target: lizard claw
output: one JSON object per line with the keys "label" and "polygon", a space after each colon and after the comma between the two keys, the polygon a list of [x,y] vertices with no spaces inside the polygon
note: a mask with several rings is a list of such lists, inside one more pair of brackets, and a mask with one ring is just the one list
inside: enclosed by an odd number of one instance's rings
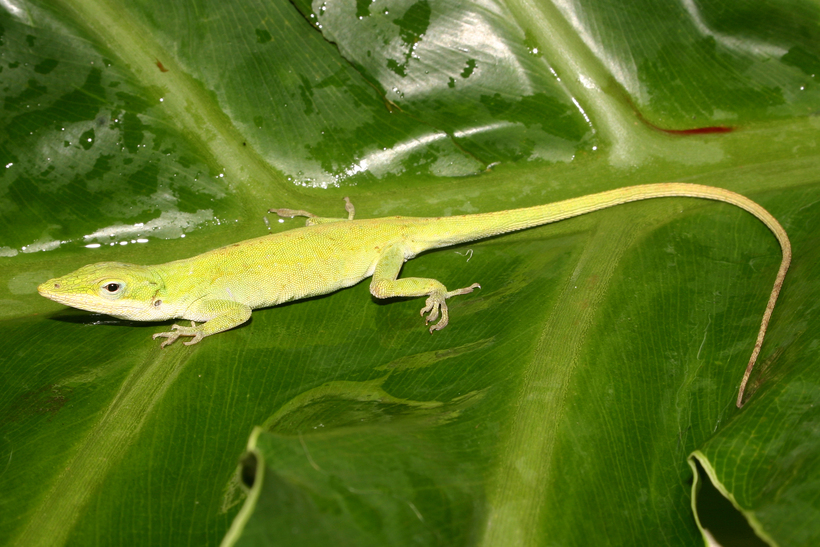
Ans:
{"label": "lizard claw", "polygon": [[[180,333],[172,331],[168,332],[156,333],[152,335],[152,339],[156,339],[161,337],[167,339],[161,343],[160,347],[161,349],[169,345],[174,343],[179,337]],[[179,327],[173,324],[172,329],[176,329]]]}
{"label": "lizard claw", "polygon": [[201,333],[193,330],[196,328],[196,323],[191,320],[191,327],[185,327],[175,324],[171,326],[172,331],[166,332],[156,333],[152,335],[152,339],[156,339],[160,337],[168,339],[163,341],[160,346],[161,349],[172,344],[181,336],[193,336],[193,340],[186,342],[182,342],[186,345],[191,345],[200,341],[203,337]]}
{"label": "lizard claw", "polygon": [[202,340],[203,336],[201,333],[196,333],[190,341],[183,342],[184,345],[188,346],[193,345],[197,343]]}
{"label": "lizard claw", "polygon": [[429,313],[428,317],[424,320],[426,324],[436,320],[439,316],[441,308],[443,307],[443,312],[446,316],[447,310],[445,299],[447,297],[440,294],[434,293],[429,296],[426,301],[425,306],[421,309],[420,314],[422,316]]}
{"label": "lizard claw", "polygon": [[436,305],[434,311],[427,317],[426,324],[427,324],[435,320],[439,314],[439,309],[441,312],[441,319],[436,323],[430,326],[428,329],[431,335],[434,331],[440,330],[447,326],[449,322],[449,315],[448,308],[445,301],[442,300],[439,304]]}
{"label": "lizard claw", "polygon": [[440,330],[447,326],[449,322],[449,314],[446,299],[453,296],[466,294],[471,292],[477,288],[481,288],[477,282],[467,287],[444,293],[440,292],[433,292],[427,299],[424,307],[420,313],[423,317],[426,313],[430,313],[425,320],[425,325],[437,320],[441,314],[441,319],[436,323],[429,327],[429,331],[431,334],[435,331]]}

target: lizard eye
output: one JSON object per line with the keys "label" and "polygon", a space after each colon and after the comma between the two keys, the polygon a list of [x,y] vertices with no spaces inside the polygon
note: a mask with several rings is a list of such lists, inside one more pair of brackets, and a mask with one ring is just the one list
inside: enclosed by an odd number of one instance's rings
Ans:
{"label": "lizard eye", "polygon": [[101,295],[114,297],[119,296],[122,291],[124,287],[124,283],[115,281],[106,281],[100,284],[100,291]]}

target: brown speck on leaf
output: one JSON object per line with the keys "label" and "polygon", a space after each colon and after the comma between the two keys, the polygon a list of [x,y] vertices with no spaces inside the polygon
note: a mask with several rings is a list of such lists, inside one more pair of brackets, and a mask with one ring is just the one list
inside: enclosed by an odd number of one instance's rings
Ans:
{"label": "brown speck on leaf", "polygon": [[34,415],[49,415],[49,420],[53,419],[61,408],[67,403],[73,391],[72,388],[50,384],[23,394],[8,407],[0,416],[0,426]]}
{"label": "brown speck on leaf", "polygon": [[164,73],[170,71],[166,68],[165,68],[163,64],[157,58],[156,63],[156,64],[160,71]]}

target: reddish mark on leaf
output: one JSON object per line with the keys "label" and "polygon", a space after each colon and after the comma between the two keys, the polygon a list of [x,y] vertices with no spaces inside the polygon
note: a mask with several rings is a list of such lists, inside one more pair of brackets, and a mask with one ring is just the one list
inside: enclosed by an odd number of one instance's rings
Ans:
{"label": "reddish mark on leaf", "polygon": [[734,131],[735,127],[721,126],[712,126],[681,130],[663,129],[650,124],[653,128],[670,134],[681,135],[706,134],[719,133],[728,133]]}
{"label": "reddish mark on leaf", "polygon": [[644,118],[640,113],[636,111],[639,118],[644,124],[655,130],[674,135],[692,135],[705,134],[728,133],[734,131],[736,128],[729,126],[711,126],[686,129],[668,129],[656,126]]}
{"label": "reddish mark on leaf", "polygon": [[157,58],[156,63],[156,64],[160,71],[164,73],[169,71]]}
{"label": "reddish mark on leaf", "polygon": [[708,134],[727,133],[732,132],[737,128],[730,126],[711,126],[686,129],[668,129],[660,127],[648,121],[643,115],[640,110],[637,109],[630,99],[628,102],[638,118],[642,123],[655,130],[674,135],[689,135]]}

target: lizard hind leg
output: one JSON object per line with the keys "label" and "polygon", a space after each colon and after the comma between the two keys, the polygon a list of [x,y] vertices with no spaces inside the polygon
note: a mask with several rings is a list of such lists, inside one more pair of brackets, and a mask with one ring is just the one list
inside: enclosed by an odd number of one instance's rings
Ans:
{"label": "lizard hind leg", "polygon": [[318,218],[315,214],[302,210],[298,210],[286,208],[282,208],[276,209],[272,208],[268,210],[269,213],[273,213],[281,217],[293,218],[298,216],[301,217],[314,218]]}
{"label": "lizard hind leg", "polygon": [[345,205],[345,209],[348,214],[348,219],[340,218],[320,217],[307,211],[286,208],[270,209],[267,212],[276,214],[281,217],[293,218],[298,216],[307,218],[306,225],[309,226],[328,223],[353,220],[355,215],[355,208],[348,197],[344,197]]}
{"label": "lizard hind leg", "polygon": [[465,288],[448,291],[442,283],[434,279],[409,277],[398,279],[398,275],[404,262],[404,257],[400,247],[394,246],[386,250],[377,263],[370,286],[370,293],[379,298],[428,296],[420,315],[428,314],[425,321],[428,324],[437,320],[429,329],[430,333],[444,328],[449,322],[449,312],[445,299],[455,296],[469,293],[480,286],[477,282]]}

